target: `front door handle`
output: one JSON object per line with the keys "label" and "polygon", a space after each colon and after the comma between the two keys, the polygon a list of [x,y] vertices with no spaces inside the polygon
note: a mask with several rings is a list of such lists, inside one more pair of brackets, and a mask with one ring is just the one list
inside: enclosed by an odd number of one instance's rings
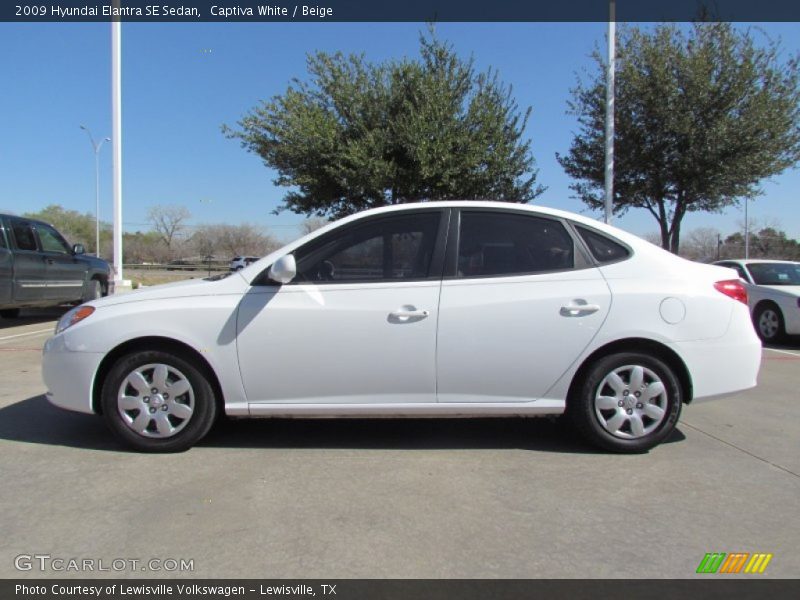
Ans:
{"label": "front door handle", "polygon": [[589,304],[585,299],[575,299],[560,308],[560,315],[566,317],[577,317],[590,315],[600,310],[600,306],[596,304]]}
{"label": "front door handle", "polygon": [[390,316],[398,320],[404,321],[412,319],[420,319],[428,317],[430,314],[429,310],[417,309],[412,306],[403,306],[389,314]]}

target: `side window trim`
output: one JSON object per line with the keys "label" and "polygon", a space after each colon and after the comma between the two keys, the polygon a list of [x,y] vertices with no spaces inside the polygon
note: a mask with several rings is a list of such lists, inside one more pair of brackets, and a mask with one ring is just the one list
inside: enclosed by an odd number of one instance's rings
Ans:
{"label": "side window trim", "polygon": [[0,249],[10,250],[11,248],[9,237],[6,232],[6,226],[4,218],[0,218]]}
{"label": "side window trim", "polygon": [[[24,219],[12,217],[9,221],[9,229],[10,237],[13,241],[13,249],[18,252],[23,252],[39,254],[41,252],[39,246],[38,238],[32,222]],[[31,231],[34,243],[37,244],[37,248],[32,250],[20,248],[17,239],[16,234],[14,231],[15,223],[19,223],[28,227]]]}
{"label": "side window trim", "polygon": [[[579,270],[596,267],[589,252],[584,246],[581,239],[571,226],[569,221],[560,217],[514,209],[512,204],[509,209],[492,207],[460,207],[452,209],[445,260],[443,279],[448,280],[483,279],[490,279],[513,277],[526,277]],[[573,267],[526,273],[479,275],[464,277],[458,275],[458,260],[460,244],[461,216],[463,212],[498,213],[506,215],[511,214],[532,217],[557,223],[563,226],[568,235],[572,239],[574,252]]]}
{"label": "side window trim", "polygon": [[[633,257],[634,253],[633,248],[623,241],[605,234],[605,233],[586,225],[569,221],[569,227],[574,231],[574,236],[580,244],[587,257],[587,259],[591,261],[592,265],[598,267],[610,265],[628,260]],[[612,242],[622,247],[627,251],[627,255],[618,259],[602,262],[596,259],[584,238],[580,233],[581,228],[591,233],[607,239]]]}
{"label": "side window trim", "polygon": [[[291,251],[295,256],[309,246],[315,246],[324,247],[344,235],[349,235],[360,228],[369,226],[377,221],[390,218],[399,218],[428,213],[437,213],[439,217],[439,222],[435,237],[430,268],[428,277],[396,279],[379,279],[355,282],[335,281],[317,281],[312,284],[327,286],[334,285],[393,284],[420,281],[440,281],[443,273],[445,248],[452,209],[445,207],[405,211],[394,213],[382,214],[355,221],[342,228],[337,228]],[[251,285],[255,287],[262,286],[280,287],[284,285],[288,286],[309,285],[310,282],[295,280],[287,284],[280,284],[269,279],[268,274],[269,266],[254,278]]]}
{"label": "side window trim", "polygon": [[[71,250],[69,244],[54,227],[45,224],[33,223],[32,224],[38,243],[41,252],[49,254],[57,254],[59,255],[64,254],[71,255]],[[40,228],[46,230],[53,235],[55,239],[62,243],[63,248],[63,252],[54,251],[45,249],[40,232]]]}

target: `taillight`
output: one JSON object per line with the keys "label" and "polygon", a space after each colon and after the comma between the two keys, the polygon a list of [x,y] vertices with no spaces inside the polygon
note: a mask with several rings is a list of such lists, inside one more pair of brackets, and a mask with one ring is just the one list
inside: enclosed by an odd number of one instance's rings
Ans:
{"label": "taillight", "polygon": [[714,288],[724,294],[745,304],[748,304],[748,297],[746,288],[738,278],[733,280],[725,280],[714,283]]}

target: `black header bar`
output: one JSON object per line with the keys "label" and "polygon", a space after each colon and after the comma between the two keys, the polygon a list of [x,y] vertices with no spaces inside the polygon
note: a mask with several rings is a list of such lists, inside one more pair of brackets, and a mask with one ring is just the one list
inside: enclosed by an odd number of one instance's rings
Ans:
{"label": "black header bar", "polygon": [[[600,22],[609,20],[609,0],[321,0],[304,3],[281,0],[165,0],[122,0],[116,3],[112,0],[13,0],[0,6],[0,21],[15,22],[81,22],[119,20],[126,22],[336,22]],[[616,20],[620,22],[685,22],[698,20],[771,22],[780,21],[800,21],[800,3],[795,0],[615,0]]]}

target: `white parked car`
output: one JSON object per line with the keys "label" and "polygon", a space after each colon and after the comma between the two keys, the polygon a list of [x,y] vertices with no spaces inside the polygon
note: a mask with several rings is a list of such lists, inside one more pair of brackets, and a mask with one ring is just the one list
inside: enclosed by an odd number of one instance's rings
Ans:
{"label": "white parked car", "polygon": [[259,257],[247,256],[235,256],[231,261],[228,268],[232,271],[237,271],[259,260]]}
{"label": "white parked car", "polygon": [[64,315],[44,349],[43,372],[51,403],[70,410],[102,414],[112,431],[128,445],[143,451],[185,450],[204,436],[222,411],[231,417],[536,416],[566,413],[581,433],[595,445],[616,452],[643,452],[670,436],[685,402],[754,387],[762,348],[750,322],[745,288],[732,270],[685,261],[627,233],[571,213],[518,204],[483,202],[434,202],[386,207],[350,216],[315,231],[235,273],[150,288],[88,302]]}
{"label": "white parked car", "polygon": [[720,261],[714,264],[735,269],[746,285],[748,292],[749,305],[754,325],[758,334],[765,343],[779,342],[787,334],[800,335],[800,262],[759,259],[747,260],[730,260]]}

